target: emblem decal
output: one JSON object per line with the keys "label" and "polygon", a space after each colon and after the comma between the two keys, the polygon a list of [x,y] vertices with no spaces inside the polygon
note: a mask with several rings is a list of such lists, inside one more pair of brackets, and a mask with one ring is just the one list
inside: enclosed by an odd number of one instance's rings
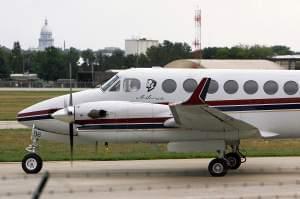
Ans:
{"label": "emblem decal", "polygon": [[157,83],[156,81],[152,79],[148,79],[147,82],[146,86],[147,90],[147,92],[150,92],[151,91],[156,87]]}

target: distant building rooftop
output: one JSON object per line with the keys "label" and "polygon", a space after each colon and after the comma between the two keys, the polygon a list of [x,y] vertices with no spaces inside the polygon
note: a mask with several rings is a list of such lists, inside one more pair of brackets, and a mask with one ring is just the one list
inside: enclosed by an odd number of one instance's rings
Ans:
{"label": "distant building rooftop", "polygon": [[300,68],[300,54],[296,54],[294,55],[282,55],[274,56],[270,58],[269,59],[280,65],[280,66],[290,70],[299,70]]}
{"label": "distant building rooftop", "polygon": [[283,70],[287,68],[283,67],[282,67],[278,64],[274,62],[267,60],[244,60],[216,59],[182,59],[180,60],[176,60],[171,62],[164,66],[164,67],[169,68],[196,68],[217,69],[262,69],[279,70]]}
{"label": "distant building rooftop", "polygon": [[295,54],[297,55],[282,55],[274,56],[270,59],[273,60],[300,60],[300,54]]}
{"label": "distant building rooftop", "polygon": [[37,80],[39,79],[37,75],[38,74],[34,74],[26,73],[24,74],[11,74],[10,77],[11,79],[20,81],[33,80]]}

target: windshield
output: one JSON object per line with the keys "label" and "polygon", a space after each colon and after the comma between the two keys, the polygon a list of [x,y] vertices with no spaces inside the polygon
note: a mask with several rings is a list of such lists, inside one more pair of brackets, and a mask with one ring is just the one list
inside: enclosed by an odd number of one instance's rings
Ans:
{"label": "windshield", "polygon": [[116,75],[114,76],[100,87],[102,90],[103,91],[105,91],[119,79],[120,78]]}

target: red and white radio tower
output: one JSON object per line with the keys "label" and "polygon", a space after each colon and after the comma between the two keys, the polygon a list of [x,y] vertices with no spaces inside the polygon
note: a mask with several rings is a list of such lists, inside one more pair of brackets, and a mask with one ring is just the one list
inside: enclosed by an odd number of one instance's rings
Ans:
{"label": "red and white radio tower", "polygon": [[194,19],[195,25],[195,39],[193,43],[195,52],[199,52],[199,56],[200,60],[202,58],[201,47],[202,47],[201,44],[201,9],[197,9],[196,11],[195,9],[195,15]]}

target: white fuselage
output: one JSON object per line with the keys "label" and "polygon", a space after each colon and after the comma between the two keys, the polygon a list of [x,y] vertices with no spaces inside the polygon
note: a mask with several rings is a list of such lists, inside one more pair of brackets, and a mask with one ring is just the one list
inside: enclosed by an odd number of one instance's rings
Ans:
{"label": "white fuselage", "polygon": [[[151,68],[147,69],[130,69],[120,72],[111,80],[100,88],[91,89],[73,94],[74,104],[78,105],[86,103],[101,101],[114,101],[113,109],[126,108],[124,107],[118,107],[116,101],[151,103],[158,106],[157,110],[164,110],[160,115],[156,114],[152,114],[152,118],[162,117],[166,120],[172,116],[168,108],[165,104],[184,101],[192,94],[192,90],[195,86],[195,79],[197,85],[202,78],[209,77],[216,81],[218,85],[216,90],[215,84],[211,83],[212,87],[206,98],[206,103],[222,111],[235,118],[247,122],[262,131],[271,132],[279,134],[278,138],[289,138],[300,137],[300,126],[297,121],[300,114],[300,90],[298,89],[300,81],[300,71],[272,70],[232,70],[228,69],[224,70],[216,69],[176,69]],[[76,139],[88,142],[102,141],[103,142],[155,142],[188,141],[211,139],[220,139],[216,133],[212,132],[199,132],[192,130],[181,131],[175,128],[149,128],[145,129],[141,128],[117,128],[113,129],[93,129],[78,131]],[[64,103],[68,101],[69,96],[65,95],[38,103],[21,111],[17,117],[20,122],[28,126],[35,124],[37,128],[43,131],[43,138],[63,141],[68,141],[68,124],[51,118],[51,114],[64,107]],[[110,119],[124,119],[117,125],[126,125],[126,114],[124,116],[116,115],[112,115]],[[125,111],[130,116],[137,114],[130,111],[139,109],[131,109],[129,104]],[[144,118],[149,116],[143,115],[143,105],[140,109],[141,115],[136,115],[135,118]],[[78,129],[82,126],[77,125]]]}

